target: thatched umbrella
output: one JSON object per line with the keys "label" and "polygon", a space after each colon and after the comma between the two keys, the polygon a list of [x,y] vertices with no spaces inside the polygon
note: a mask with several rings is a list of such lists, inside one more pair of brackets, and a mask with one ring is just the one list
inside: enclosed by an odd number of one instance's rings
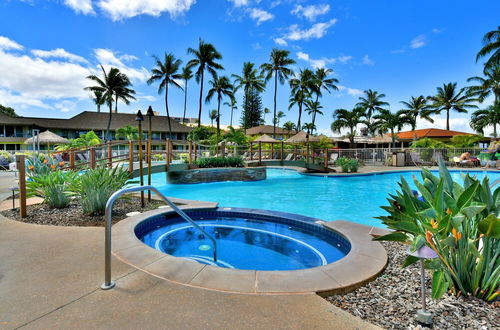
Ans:
{"label": "thatched umbrella", "polygon": [[286,140],[285,143],[291,143],[295,144],[313,142],[318,142],[323,138],[328,138],[327,136],[323,135],[315,136],[310,134],[308,135],[306,131],[302,131]]}
{"label": "thatched umbrella", "polygon": [[[69,142],[69,140],[58,135],[48,130],[38,134],[38,143],[48,145],[48,149],[50,149],[50,145],[57,144],[64,144]],[[24,144],[33,144],[34,141],[37,141],[36,137],[31,137],[24,141]]]}
{"label": "thatched umbrella", "polygon": [[252,142],[271,143],[280,143],[281,141],[275,139],[266,134],[264,134]]}

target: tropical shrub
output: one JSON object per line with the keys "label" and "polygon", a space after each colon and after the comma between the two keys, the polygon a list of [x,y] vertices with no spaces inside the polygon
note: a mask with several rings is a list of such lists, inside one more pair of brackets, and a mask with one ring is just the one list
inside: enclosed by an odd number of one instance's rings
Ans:
{"label": "tropical shrub", "polygon": [[38,157],[34,156],[26,159],[26,170],[28,177],[32,177],[49,174],[49,173],[59,169],[64,166],[64,162],[60,163],[55,159],[42,154],[41,153]]}
{"label": "tropical shrub", "polygon": [[444,143],[441,141],[430,138],[425,137],[425,138],[420,139],[412,142],[410,146],[412,148],[425,148],[430,149],[443,148],[447,148],[448,146]]}
{"label": "tropical shrub", "polygon": [[6,166],[10,163],[14,161],[14,157],[8,152],[4,151],[0,151],[0,166]]}
{"label": "tropical shrub", "polygon": [[452,147],[457,148],[470,148],[477,147],[479,143],[483,138],[482,136],[476,135],[456,135],[451,138],[451,143]]}
{"label": "tropical shrub", "polygon": [[72,184],[71,189],[79,198],[84,214],[93,215],[103,215],[107,201],[112,194],[126,185],[130,177],[130,176],[127,170],[121,167],[108,168],[104,167],[100,167],[95,169],[91,169],[80,175]]}
{"label": "tropical shrub", "polygon": [[27,182],[27,188],[28,196],[39,196],[43,198],[43,202],[51,208],[64,208],[68,206],[70,202],[70,195],[71,197],[70,187],[74,182],[77,176],[77,173],[70,171],[66,171],[57,170],[55,171],[50,171],[31,177]]}
{"label": "tropical shrub", "polygon": [[206,126],[195,127],[188,135],[187,138],[189,141],[193,141],[197,142],[209,139],[211,137],[215,134],[216,136],[217,131],[215,128]]}
{"label": "tropical shrub", "polygon": [[74,148],[78,148],[87,147],[100,144],[102,143],[102,141],[93,131],[89,131],[88,133],[82,134],[77,138],[73,139],[70,139],[68,143],[58,145],[54,148],[59,151],[62,151]]}
{"label": "tropical shrub", "polygon": [[[426,267],[433,270],[432,297],[438,299],[444,292],[449,291],[456,295],[472,295],[488,301],[494,300],[499,294],[498,288],[500,275],[500,220],[498,216],[500,209],[500,186],[492,194],[487,177],[481,181],[469,175],[465,175],[463,185],[453,181],[444,163],[440,161],[440,177],[425,169],[421,171],[422,180],[413,179],[421,198],[417,198],[407,182],[402,177],[399,191],[388,199],[390,205],[381,207],[390,214],[379,217],[386,226],[395,232],[378,238],[378,240],[398,241],[411,243],[411,250],[415,251],[425,245],[437,252],[438,258],[426,262]],[[416,262],[417,258],[409,256],[403,266]]]}
{"label": "tropical shrub", "polygon": [[194,162],[194,164],[201,168],[227,167],[243,167],[244,165],[244,160],[240,157],[209,157],[205,158],[200,158]]}
{"label": "tropical shrub", "polygon": [[153,154],[152,159],[154,161],[160,161],[164,160],[164,156],[161,154]]}
{"label": "tropical shrub", "polygon": [[345,157],[341,157],[337,159],[336,164],[341,167],[342,172],[346,173],[350,172],[354,173],[358,171],[360,164],[358,160]]}

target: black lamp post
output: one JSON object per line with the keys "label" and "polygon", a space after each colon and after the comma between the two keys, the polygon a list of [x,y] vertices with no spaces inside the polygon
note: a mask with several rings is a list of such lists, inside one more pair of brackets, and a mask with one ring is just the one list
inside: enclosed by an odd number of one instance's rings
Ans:
{"label": "black lamp post", "polygon": [[[148,153],[147,157],[148,167],[148,185],[151,185],[151,168],[152,148],[152,117],[155,115],[151,106],[149,106],[146,115],[148,118],[149,127],[148,132]],[[148,202],[152,201],[151,200],[151,192],[152,191],[148,190]]]}
{"label": "black lamp post", "polygon": [[[138,135],[139,161],[139,167],[140,181],[140,185],[143,186],[144,185],[143,174],[143,165],[142,160],[143,162],[142,141],[142,121],[144,121],[144,117],[139,109],[134,120],[138,122]],[[144,200],[144,193],[145,192],[141,191],[141,206],[143,209],[145,205]]]}

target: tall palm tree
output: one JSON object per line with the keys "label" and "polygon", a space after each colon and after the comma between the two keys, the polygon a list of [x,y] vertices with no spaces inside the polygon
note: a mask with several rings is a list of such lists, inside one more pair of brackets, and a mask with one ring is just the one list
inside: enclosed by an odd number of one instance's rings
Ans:
{"label": "tall palm tree", "polygon": [[285,113],[282,111],[278,111],[278,113],[277,113],[275,118],[273,119],[273,123],[275,126],[279,126],[279,123],[281,119],[285,117]]}
{"label": "tall palm tree", "polygon": [[430,96],[429,99],[432,103],[430,112],[435,114],[439,114],[443,111],[446,111],[446,129],[449,130],[450,128],[449,120],[450,116],[450,111],[453,110],[459,113],[467,113],[467,109],[471,108],[475,108],[477,107],[469,102],[475,101],[472,95],[466,92],[466,88],[461,88],[457,93],[457,83],[449,83],[447,84],[443,84],[443,86],[437,88],[437,94],[434,96]]}
{"label": "tall palm tree", "polygon": [[297,129],[296,128],[296,127],[294,123],[290,121],[288,121],[284,123],[283,128],[283,129],[287,131],[288,135],[290,135],[290,132]]}
{"label": "tall palm tree", "polygon": [[365,109],[358,107],[351,111],[344,109],[336,109],[333,114],[333,121],[331,125],[331,129],[333,133],[340,133],[342,129],[349,129],[348,137],[350,141],[350,147],[353,148],[354,146],[354,138],[356,134],[356,128],[358,124],[364,123],[363,118],[365,114]]}
{"label": "tall palm tree", "polygon": [[216,76],[216,70],[222,70],[223,66],[216,61],[221,60],[222,56],[211,43],[205,43],[201,38],[197,49],[188,48],[188,54],[192,54],[195,58],[191,59],[187,64],[188,68],[197,67],[195,75],[196,80],[200,85],[199,103],[198,124],[200,128],[201,122],[203,92],[204,74],[206,69],[212,76]]}
{"label": "tall palm tree", "polygon": [[184,66],[181,70],[180,78],[184,81],[184,108],[182,122],[184,125],[186,116],[187,108],[187,96],[188,86],[188,82],[193,76],[192,71],[189,66]]}
{"label": "tall palm tree", "polygon": [[96,104],[97,108],[97,112],[100,112],[100,107],[105,104],[106,100],[105,99],[102,91],[97,91],[99,90],[93,91],[93,93],[94,95],[92,99],[95,104]]}
{"label": "tall palm tree", "polygon": [[209,103],[213,96],[217,94],[217,137],[220,138],[220,108],[221,102],[223,97],[226,96],[230,98],[234,98],[233,92],[234,88],[227,76],[222,76],[218,78],[216,74],[213,79],[208,82],[211,87],[208,92],[205,101],[207,103]]}
{"label": "tall palm tree", "polygon": [[497,125],[500,124],[500,104],[498,102],[492,105],[485,109],[481,109],[473,112],[471,116],[470,124],[473,129],[480,134],[484,134],[484,128],[491,126],[493,127],[493,135],[496,139],[497,135]]}
{"label": "tall palm tree", "polygon": [[401,109],[406,112],[408,117],[412,132],[416,129],[417,122],[417,118],[419,117],[428,121],[432,123],[434,122],[430,115],[430,107],[428,103],[426,98],[422,95],[417,97],[413,97],[408,101],[400,101],[405,107],[405,109]]}
{"label": "tall palm tree", "polygon": [[211,127],[213,127],[213,121],[217,119],[217,111],[218,110],[214,109],[209,112],[209,117],[211,121]]}
{"label": "tall palm tree", "polygon": [[[296,63],[293,59],[289,58],[290,52],[286,50],[283,50],[274,48],[270,54],[270,59],[269,63],[265,63],[260,66],[262,72],[265,76],[266,82],[270,80],[274,75],[274,105],[273,118],[277,117],[276,116],[277,98],[277,90],[278,80],[282,86],[288,78],[294,72],[288,67]],[[273,138],[276,138],[276,125],[273,124]]]}
{"label": "tall palm tree", "polygon": [[[316,99],[315,102],[318,102],[320,97],[322,96],[322,92],[323,90],[329,93],[333,91],[337,91],[338,87],[335,84],[339,82],[337,78],[328,78],[329,75],[333,73],[333,70],[326,68],[318,68],[313,75],[315,76],[314,83],[314,87],[313,91],[316,95]],[[313,113],[312,123],[315,124],[316,114],[317,113]]]}
{"label": "tall palm tree", "polygon": [[264,107],[263,116],[263,121],[265,124],[265,117],[267,113],[268,115],[271,111],[270,109],[266,107],[265,109]]}
{"label": "tall palm tree", "polygon": [[319,101],[312,101],[311,99],[307,99],[305,103],[306,105],[306,110],[308,114],[312,116],[312,123],[311,121],[312,126],[316,127],[315,124],[316,115],[319,114],[319,115],[323,115],[323,112],[320,110],[323,108],[320,104]]}
{"label": "tall palm tree", "polygon": [[374,129],[372,123],[372,116],[376,114],[378,111],[382,110],[384,106],[388,106],[390,103],[380,100],[386,96],[386,95],[370,89],[364,91],[365,96],[359,97],[360,102],[356,103],[356,107],[360,107],[365,110],[366,123],[368,131],[372,134],[374,133]]}
{"label": "tall palm tree", "polygon": [[313,132],[316,128],[316,127],[312,122],[310,123],[305,123],[302,128],[306,130],[308,135],[313,133]]}
{"label": "tall palm tree", "polygon": [[390,131],[391,135],[392,143],[393,147],[395,147],[396,141],[395,130],[400,131],[404,125],[410,123],[411,119],[410,118],[405,110],[400,110],[394,113],[386,109],[381,109],[377,114],[373,116],[374,121],[373,125],[380,135]]}
{"label": "tall palm tree", "polygon": [[109,114],[106,134],[106,138],[109,142],[111,140],[110,131],[110,125],[111,127],[113,108],[112,110],[113,103],[120,99],[129,105],[131,99],[135,99],[134,95],[135,91],[129,88],[131,85],[130,81],[125,74],[121,73],[119,69],[112,67],[107,73],[101,64],[101,67],[103,74],[103,79],[95,75],[90,75],[85,77],[97,84],[93,86],[85,87],[84,89],[89,91],[102,93],[102,95],[109,107]]}
{"label": "tall palm tree", "polygon": [[[235,97],[231,98],[229,102],[224,102],[224,105],[230,107],[231,111],[230,118],[230,127],[232,127],[233,117],[233,113],[237,108],[237,102]],[[233,90],[233,94],[234,96],[234,92]]]}
{"label": "tall palm tree", "polygon": [[169,133],[170,137],[172,137],[171,120],[170,119],[168,103],[168,95],[169,85],[182,89],[176,80],[181,79],[181,76],[178,72],[180,66],[182,62],[180,59],[176,59],[172,53],[165,53],[164,56],[163,62],[156,56],[152,56],[155,60],[155,67],[151,71],[151,77],[147,80],[147,84],[150,85],[156,82],[160,82],[158,89],[158,94],[162,94],[163,91],[165,91],[165,103],[168,123]]}
{"label": "tall palm tree", "polygon": [[302,111],[303,105],[307,98],[309,98],[314,87],[315,79],[314,73],[309,69],[300,69],[297,75],[293,78],[289,80],[290,87],[291,89],[291,93],[289,109],[291,109],[294,105],[298,105],[298,117],[297,128],[301,128],[301,121]]}
{"label": "tall palm tree", "polygon": [[478,101],[482,103],[485,99],[493,94],[495,103],[500,102],[500,64],[490,67],[485,67],[483,73],[485,77],[481,77],[477,76],[467,79],[468,83],[472,81],[479,83],[476,85],[468,87],[468,92],[478,97]]}
{"label": "tall palm tree", "polygon": [[492,67],[500,64],[500,26],[498,26],[497,30],[493,30],[486,33],[483,38],[483,46],[481,50],[477,54],[476,58],[476,62],[481,58],[486,56],[491,53],[492,53],[490,57],[485,64],[486,67]]}
{"label": "tall palm tree", "polygon": [[242,87],[246,96],[251,92],[249,91],[255,91],[260,93],[264,91],[265,87],[265,82],[262,75],[258,71],[254,66],[254,63],[248,62],[244,62],[243,65],[242,75],[233,74],[232,77],[234,78],[235,92]]}

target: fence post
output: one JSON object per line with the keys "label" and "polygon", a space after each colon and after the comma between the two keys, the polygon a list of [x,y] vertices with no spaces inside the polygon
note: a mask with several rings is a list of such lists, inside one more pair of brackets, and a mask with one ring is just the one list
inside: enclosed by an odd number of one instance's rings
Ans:
{"label": "fence post", "polygon": [[193,143],[194,151],[194,159],[196,162],[197,158],[197,144],[195,143]]}
{"label": "fence post", "polygon": [[108,167],[112,167],[112,150],[111,141],[108,141],[107,143],[108,159]]}
{"label": "fence post", "polygon": [[261,146],[262,144],[260,140],[258,143],[258,156],[259,166],[262,160],[262,156],[261,152],[262,152]]}
{"label": "fence post", "polygon": [[294,145],[294,150],[293,154],[294,152],[293,159],[294,161],[297,160],[297,151],[298,153],[297,149],[297,145]]}
{"label": "fence post", "polygon": [[226,149],[225,142],[226,141],[222,141],[220,148],[221,146],[221,157],[224,158],[225,156]]}
{"label": "fence post", "polygon": [[309,143],[306,143],[306,168],[309,164]]}
{"label": "fence post", "polygon": [[169,148],[170,150],[170,143],[168,138],[166,141],[166,153],[165,157],[166,165],[166,171],[168,171],[169,167],[169,162],[170,152]]}
{"label": "fence post", "polygon": [[[152,143],[151,136],[149,133],[148,137],[147,146],[147,155],[148,173],[147,171],[148,179],[148,185],[151,185],[151,170],[152,150]],[[151,190],[148,190],[148,202],[151,202]]]}
{"label": "fence post", "polygon": [[250,160],[253,160],[253,150],[252,152],[253,147],[252,149],[253,144],[254,143],[250,142]]}
{"label": "fence post", "polygon": [[375,165],[376,159],[376,149],[373,149],[372,153],[373,151],[373,158],[372,156],[373,160],[373,164]]}
{"label": "fence post", "polygon": [[169,164],[173,163],[174,158],[174,154],[173,141],[169,139],[169,149],[170,153]]}
{"label": "fence post", "polygon": [[188,163],[190,167],[192,164],[192,145],[193,145],[192,141],[188,141],[188,149],[189,153],[188,158]]}
{"label": "fence post", "polygon": [[96,157],[95,150],[94,148],[90,148],[89,150],[90,156],[90,165],[91,169],[95,169],[96,161]]}
{"label": "fence post", "polygon": [[282,164],[280,165],[283,165],[284,155],[284,143],[285,142],[281,141],[281,148],[280,157]]}
{"label": "fence post", "polygon": [[325,148],[324,151],[324,166],[326,170],[328,167],[328,148]]}
{"label": "fence post", "polygon": [[270,159],[274,159],[274,143],[271,143],[271,154],[269,158]]}
{"label": "fence post", "polygon": [[27,216],[26,201],[26,178],[25,159],[25,155],[16,155],[16,166],[19,174],[19,192],[20,210],[20,214],[23,219]]}
{"label": "fence post", "polygon": [[73,170],[75,166],[75,156],[74,151],[70,151],[69,156],[69,163],[70,163],[69,165],[71,170]]}
{"label": "fence post", "polygon": [[133,165],[134,157],[133,142],[131,141],[128,142],[129,146],[129,152],[128,159],[129,165],[129,173],[132,174],[133,172]]}

